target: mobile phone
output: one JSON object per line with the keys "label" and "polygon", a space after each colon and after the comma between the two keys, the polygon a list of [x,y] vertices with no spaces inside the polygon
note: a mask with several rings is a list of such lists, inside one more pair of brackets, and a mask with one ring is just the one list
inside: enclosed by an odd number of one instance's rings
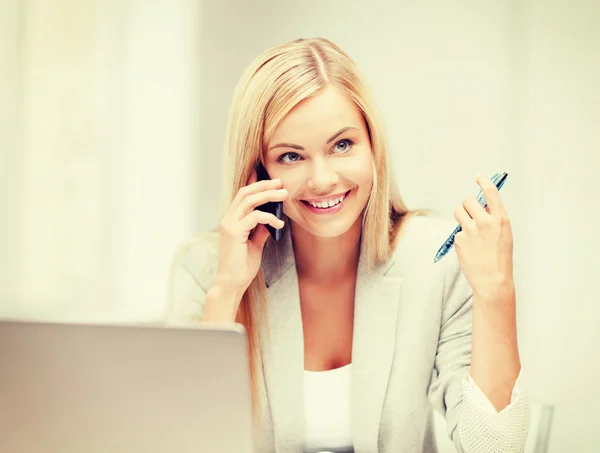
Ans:
{"label": "mobile phone", "polygon": [[[273,214],[280,220],[283,220],[283,202],[268,202],[264,204],[257,207],[256,209]],[[257,177],[258,181],[271,179],[268,174],[262,163],[258,162],[256,169]],[[268,224],[264,226],[266,226],[271,235],[275,241],[281,240],[282,236],[282,229],[277,229]]]}

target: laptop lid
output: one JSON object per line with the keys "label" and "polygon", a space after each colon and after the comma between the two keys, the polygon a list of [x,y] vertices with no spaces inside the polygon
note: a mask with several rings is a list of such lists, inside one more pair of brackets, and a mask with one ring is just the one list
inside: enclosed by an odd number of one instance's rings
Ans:
{"label": "laptop lid", "polygon": [[73,324],[9,321],[0,321],[0,451],[26,453],[162,453],[166,452],[189,453],[193,452],[252,453],[251,401],[246,332],[241,325],[185,327]]}

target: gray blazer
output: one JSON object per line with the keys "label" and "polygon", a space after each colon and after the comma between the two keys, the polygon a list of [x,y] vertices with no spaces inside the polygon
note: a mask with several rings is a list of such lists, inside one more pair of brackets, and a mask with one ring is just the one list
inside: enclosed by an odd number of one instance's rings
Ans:
{"label": "gray blazer", "polygon": [[[473,413],[474,407],[465,408],[463,404],[462,380],[470,367],[472,291],[461,271],[454,248],[437,264],[432,263],[436,252],[455,226],[455,222],[429,217],[414,217],[405,224],[394,254],[388,262],[374,270],[367,269],[361,253],[357,278],[352,361],[351,422],[355,453],[436,452],[432,415],[432,407],[445,416],[449,433],[459,453],[467,450],[457,428],[462,423],[470,424],[468,444],[476,444],[490,435],[485,419]],[[261,439],[256,452],[299,453],[303,451],[305,432],[303,392],[304,345],[297,276],[290,236],[287,232],[277,248],[265,253],[263,267],[268,288],[267,315],[271,342],[269,344],[263,327],[259,329],[263,370],[260,380]],[[207,290],[212,286],[216,274],[218,258],[218,236],[189,246],[175,263],[172,276],[173,290],[168,316],[168,323],[178,324],[192,322],[201,315]]]}

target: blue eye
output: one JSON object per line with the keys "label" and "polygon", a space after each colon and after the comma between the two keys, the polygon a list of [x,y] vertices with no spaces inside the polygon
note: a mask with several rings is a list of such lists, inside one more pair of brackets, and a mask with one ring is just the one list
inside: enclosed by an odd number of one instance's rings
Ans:
{"label": "blue eye", "polygon": [[[343,152],[342,153],[347,151],[351,148],[354,143],[352,140],[347,139],[343,139],[336,143],[334,149],[339,152]],[[342,145],[344,146],[339,146]]]}
{"label": "blue eye", "polygon": [[[277,160],[279,161],[277,162],[291,163],[295,162],[300,159],[300,157],[298,153],[293,152],[289,152],[289,153],[282,154]],[[285,158],[287,157],[288,159]]]}

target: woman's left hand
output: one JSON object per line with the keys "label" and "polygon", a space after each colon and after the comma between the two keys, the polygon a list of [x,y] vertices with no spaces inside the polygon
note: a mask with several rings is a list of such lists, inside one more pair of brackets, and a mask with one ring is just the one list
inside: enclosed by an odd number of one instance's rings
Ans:
{"label": "woman's left hand", "polygon": [[511,225],[497,188],[490,178],[479,176],[475,179],[483,192],[487,205],[486,209],[482,208],[475,196],[464,200],[463,205],[454,210],[454,216],[463,229],[455,237],[454,244],[461,268],[473,291],[475,297],[480,299],[493,300],[498,298],[508,291],[514,291],[513,266],[513,239]]}

